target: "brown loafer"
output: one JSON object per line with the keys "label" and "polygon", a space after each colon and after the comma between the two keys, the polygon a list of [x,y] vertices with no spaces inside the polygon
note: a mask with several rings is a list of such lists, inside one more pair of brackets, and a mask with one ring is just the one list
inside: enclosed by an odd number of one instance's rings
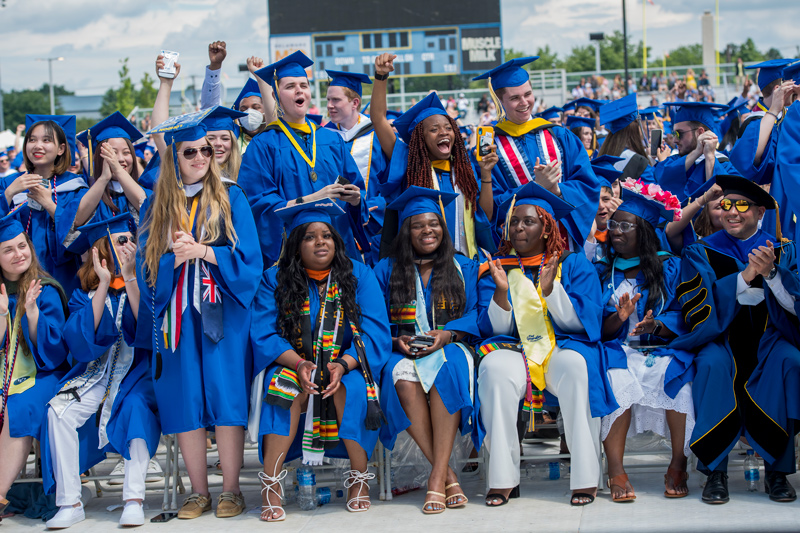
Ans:
{"label": "brown loafer", "polygon": [[245,502],[242,493],[236,494],[232,492],[224,492],[219,495],[216,511],[216,517],[221,518],[227,518],[237,516],[243,512],[245,507]]}
{"label": "brown loafer", "polygon": [[202,495],[198,493],[193,493],[185,500],[177,516],[180,519],[192,519],[200,517],[204,513],[212,510],[210,495]]}

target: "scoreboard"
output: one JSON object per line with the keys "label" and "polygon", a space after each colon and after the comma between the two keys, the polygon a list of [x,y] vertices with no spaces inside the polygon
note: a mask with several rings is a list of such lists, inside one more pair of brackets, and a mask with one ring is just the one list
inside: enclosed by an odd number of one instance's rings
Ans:
{"label": "scoreboard", "polygon": [[268,3],[270,22],[270,60],[275,61],[299,49],[315,61],[313,76],[326,79],[325,69],[373,74],[374,57],[384,52],[396,54],[394,76],[414,76],[480,73],[499,65],[503,58],[499,0],[480,1],[474,0],[411,0],[388,2],[384,0],[342,1],[335,3],[322,0],[305,1],[301,10],[296,3],[272,1]]}

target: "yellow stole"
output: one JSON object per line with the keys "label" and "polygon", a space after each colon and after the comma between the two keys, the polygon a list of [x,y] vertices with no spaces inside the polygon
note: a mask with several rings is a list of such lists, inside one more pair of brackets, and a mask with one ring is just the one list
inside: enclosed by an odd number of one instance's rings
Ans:
{"label": "yellow stole", "polygon": [[[513,305],[514,315],[521,342],[528,365],[531,381],[539,390],[544,390],[546,385],[544,375],[547,370],[550,357],[556,345],[554,330],[548,312],[547,305],[542,294],[540,285],[535,287],[533,283],[520,269],[512,269],[508,274],[509,289]],[[563,269],[559,263],[555,280],[560,281]]]}
{"label": "yellow stole", "polygon": [[540,118],[534,118],[520,125],[506,120],[498,122],[495,126],[495,128],[499,129],[504,133],[513,137],[518,137],[544,125],[553,124],[547,120]]}
{"label": "yellow stole", "polygon": [[[478,251],[475,234],[474,207],[465,197],[464,202],[465,207],[464,212],[463,221],[466,238],[468,258],[474,258]],[[435,170],[438,169],[444,172],[451,172],[451,165],[449,160],[431,161],[432,169],[432,181],[433,189],[439,191],[440,189],[437,176]],[[440,200],[439,202],[442,216],[446,220],[444,208]]]}
{"label": "yellow stole", "polygon": [[25,311],[23,303],[18,301],[12,328],[10,316],[6,317],[9,339],[10,353],[6,352],[5,345],[2,351],[3,367],[7,372],[13,365],[13,371],[11,376],[7,378],[10,384],[8,394],[10,395],[22,393],[32,388],[35,384],[37,372],[37,366],[24,338],[21,331],[21,318]]}

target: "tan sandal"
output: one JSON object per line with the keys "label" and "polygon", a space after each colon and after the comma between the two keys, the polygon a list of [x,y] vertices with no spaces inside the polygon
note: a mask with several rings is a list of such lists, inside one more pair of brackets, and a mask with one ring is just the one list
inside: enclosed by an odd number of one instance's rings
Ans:
{"label": "tan sandal", "polygon": [[[668,468],[667,472],[664,477],[665,481],[665,486],[664,497],[672,499],[687,497],[689,492],[687,482],[689,477],[688,473],[685,471],[672,468]],[[686,493],[681,493],[671,494],[666,490],[669,482],[671,482],[673,489],[677,491],[679,487],[686,488]]]}
{"label": "tan sandal", "polygon": [[608,487],[612,490],[612,502],[629,502],[635,500],[637,496],[626,496],[615,498],[613,494],[613,488],[617,487],[623,490],[626,494],[628,491],[625,486],[626,484],[630,484],[627,474],[621,474],[608,479],[607,483]]}
{"label": "tan sandal", "polygon": [[[467,504],[469,500],[465,495],[463,491],[451,495],[446,497],[445,505],[447,509],[459,508],[463,507]],[[448,499],[457,498],[459,497],[464,500],[453,504],[446,503]],[[445,487],[445,491],[446,491],[456,486],[460,488],[460,484],[457,481]]]}
{"label": "tan sandal", "polygon": [[[445,511],[446,507],[446,501],[440,502],[436,501],[432,501],[426,500],[422,508],[422,512],[425,514],[439,514]],[[434,491],[427,491],[426,495],[431,494],[441,497],[446,500],[447,497],[446,494]],[[432,504],[438,504],[442,505],[442,509],[426,509],[427,505],[428,506]]]}

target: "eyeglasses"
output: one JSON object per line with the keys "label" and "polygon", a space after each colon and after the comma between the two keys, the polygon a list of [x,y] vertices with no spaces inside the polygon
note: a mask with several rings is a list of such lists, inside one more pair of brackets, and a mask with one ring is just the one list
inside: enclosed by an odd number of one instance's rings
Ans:
{"label": "eyeglasses", "polygon": [[627,233],[633,230],[638,224],[626,222],[618,222],[612,219],[607,222],[607,226],[608,230],[612,231],[616,231],[617,229],[622,233]]}
{"label": "eyeglasses", "polygon": [[193,160],[196,156],[199,151],[205,158],[209,158],[213,156],[214,151],[211,146],[206,145],[199,148],[188,148],[182,151],[184,158],[188,160]]}
{"label": "eyeglasses", "polygon": [[123,245],[127,243],[128,242],[135,243],[135,237],[130,237],[130,238],[124,235],[122,235],[117,238],[117,241],[119,245]]}
{"label": "eyeglasses", "polygon": [[677,140],[680,140],[682,136],[689,133],[697,130],[699,128],[694,128],[687,130],[683,131],[679,130],[674,130],[674,135]]}
{"label": "eyeglasses", "polygon": [[743,213],[748,211],[750,207],[758,204],[741,199],[735,201],[730,199],[726,198],[720,201],[720,206],[723,211],[730,211],[734,206],[739,213]]}

